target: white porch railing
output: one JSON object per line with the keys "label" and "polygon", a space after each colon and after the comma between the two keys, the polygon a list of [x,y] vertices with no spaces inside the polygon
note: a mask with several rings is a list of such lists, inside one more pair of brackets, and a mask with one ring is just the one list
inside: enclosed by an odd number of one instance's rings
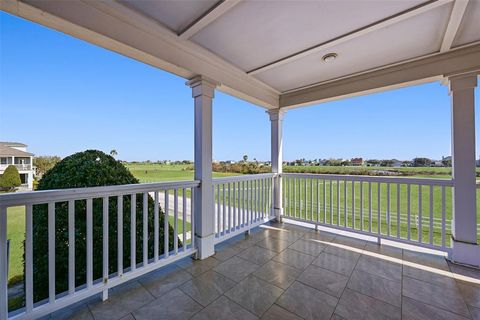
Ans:
{"label": "white porch railing", "polygon": [[[199,185],[198,181],[157,183],[86,188],[18,193],[0,195],[0,319],[34,319],[101,292],[107,297],[108,289],[196,252],[193,233],[194,227],[194,216],[192,199]],[[22,205],[25,209],[25,302],[24,307],[8,314],[7,256],[6,252],[7,236],[7,212],[9,208]],[[46,259],[48,263],[48,294],[44,299],[35,298],[33,251],[34,244],[33,221],[38,206],[43,206],[48,221],[47,242],[42,244],[48,247]],[[84,281],[75,276],[79,263],[75,261],[76,253],[76,240],[85,241],[86,264],[86,275]],[[68,274],[57,274],[56,249],[63,247],[68,253]],[[101,233],[102,251],[94,255],[94,227]],[[85,237],[81,239],[76,238],[79,231],[74,227],[80,216],[85,219]],[[94,274],[94,256],[102,260],[102,274],[98,279]],[[130,224],[130,239],[124,239],[124,216],[129,215]],[[67,279],[66,289],[60,293],[55,279],[62,276]],[[161,210],[168,213],[168,219],[164,219],[164,236],[159,234],[160,228]],[[62,226],[54,224],[60,213],[64,213],[69,225]],[[116,251],[117,260],[114,266],[109,266],[109,255],[111,251]],[[55,241],[59,237],[58,228],[66,229],[65,242]],[[114,220],[116,234],[113,239],[109,233],[110,219]],[[124,248],[129,248],[130,257],[123,257]],[[86,212],[76,212],[79,204]],[[100,228],[93,223],[94,219],[102,224]],[[117,208],[116,212],[112,212],[112,201]],[[131,208],[125,213],[124,206]],[[169,242],[169,238],[173,238],[173,245]],[[97,214],[102,216],[97,220]],[[163,237],[163,243],[158,242]],[[138,220],[142,222],[139,227]]]}
{"label": "white porch railing", "polygon": [[385,177],[338,175],[308,174],[281,174],[283,186],[283,216],[288,219],[296,220],[343,230],[416,245],[429,248],[450,252],[450,245],[447,241],[447,231],[452,229],[446,225],[452,216],[452,180]]}
{"label": "white porch railing", "polygon": [[[18,170],[23,171],[28,171],[32,169],[32,165],[30,164],[13,164]],[[0,168],[1,170],[5,170],[8,166],[13,165],[11,164],[0,164]]]}
{"label": "white porch railing", "polygon": [[257,174],[255,175],[249,175],[221,178],[213,179],[215,202],[215,243],[219,243],[240,233],[247,231],[272,219],[275,218],[272,208],[273,186],[273,182],[274,174]]}

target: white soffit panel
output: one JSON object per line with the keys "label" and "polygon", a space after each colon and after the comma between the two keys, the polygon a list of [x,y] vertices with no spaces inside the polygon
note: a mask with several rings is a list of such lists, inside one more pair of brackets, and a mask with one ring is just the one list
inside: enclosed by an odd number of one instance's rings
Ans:
{"label": "white soffit panel", "polygon": [[480,41],[480,0],[470,0],[461,23],[456,37],[452,46],[455,47],[477,41]]}
{"label": "white soffit panel", "polygon": [[163,0],[159,1],[145,0],[120,0],[118,1],[140,12],[145,15],[158,21],[172,30],[177,33],[181,32],[185,28],[189,26],[193,22],[200,17],[216,4],[219,0],[203,0],[199,1],[191,0]]}
{"label": "white soffit panel", "polygon": [[[255,75],[259,79],[271,86],[283,92],[367,70],[436,52],[439,50],[452,8],[452,2],[440,7],[390,26],[362,36],[323,51],[315,53],[286,64],[278,66]],[[338,56],[334,61],[327,63],[322,60],[323,55],[334,51]]]}
{"label": "white soffit panel", "polygon": [[191,40],[206,48],[245,71],[251,70],[345,34],[426,2],[422,0],[378,0],[346,1],[253,1],[245,0],[240,3],[195,35]]}

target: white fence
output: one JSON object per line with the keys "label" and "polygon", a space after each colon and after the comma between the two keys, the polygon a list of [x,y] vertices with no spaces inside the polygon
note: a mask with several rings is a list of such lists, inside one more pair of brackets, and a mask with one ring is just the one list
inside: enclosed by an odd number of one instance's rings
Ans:
{"label": "white fence", "polygon": [[[11,319],[34,319],[98,293],[102,293],[105,299],[108,294],[108,289],[196,252],[193,235],[194,219],[192,200],[199,185],[199,181],[187,181],[71,189],[17,193],[0,195],[0,320]],[[25,207],[25,306],[8,314],[7,271],[7,214],[9,207]],[[34,282],[34,277],[38,277],[37,270],[42,269],[42,264],[34,264],[39,261],[34,259],[34,251],[39,245],[45,248],[44,260],[48,282],[43,283],[45,295],[38,294],[39,287]],[[46,238],[36,239],[40,232],[33,232],[38,227],[43,216],[46,230],[42,235]],[[69,253],[65,267],[61,265],[62,261],[56,261],[59,257],[58,253],[63,250]],[[85,265],[79,266],[78,257],[84,257]],[[64,287],[58,284],[57,279],[65,279]],[[101,256],[100,268],[98,261],[93,261],[95,257]],[[80,270],[84,273],[84,277],[79,276]],[[123,235],[128,231],[129,239]],[[124,252],[129,252],[129,256],[124,256]],[[163,225],[163,234],[159,233]],[[65,272],[58,272],[59,268]]]}
{"label": "white fence", "polygon": [[285,218],[291,219],[377,237],[449,252],[450,248],[447,239],[447,216],[451,216],[452,209],[451,204],[452,180],[383,177],[338,175],[308,174],[282,174],[283,192],[283,208]]}
{"label": "white fence", "polygon": [[272,207],[273,191],[273,182],[274,174],[258,174],[256,175],[249,175],[221,178],[214,179],[215,211],[215,222],[216,226],[215,231],[216,243],[223,241],[245,231],[249,230],[274,218]]}

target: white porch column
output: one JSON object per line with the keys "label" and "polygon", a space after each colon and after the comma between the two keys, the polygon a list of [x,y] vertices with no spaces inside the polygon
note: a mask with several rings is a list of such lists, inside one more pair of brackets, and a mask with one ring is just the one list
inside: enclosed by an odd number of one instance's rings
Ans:
{"label": "white porch column", "polygon": [[480,266],[480,248],[477,243],[476,191],[475,136],[474,99],[474,90],[477,84],[477,74],[468,74],[448,77],[449,87],[449,92],[451,96],[452,120],[452,170],[454,187],[453,190],[453,212],[452,235],[452,261],[476,266]]}
{"label": "white porch column", "polygon": [[[283,118],[285,111],[280,109],[276,109],[267,111],[269,113],[271,124],[271,157],[272,173],[282,174],[283,156],[282,128]],[[281,177],[277,177],[274,179],[273,196],[273,208],[276,219],[280,222],[283,215],[282,192],[282,188]]]}
{"label": "white porch column", "polygon": [[212,178],[212,102],[216,85],[213,81],[205,79],[199,75],[186,83],[192,88],[192,96],[194,99],[194,131],[195,135],[194,142],[194,156],[195,180],[200,180],[201,184],[194,196],[194,220],[195,240],[198,251],[197,258],[204,259],[214,254],[215,219],[214,208],[214,198]]}

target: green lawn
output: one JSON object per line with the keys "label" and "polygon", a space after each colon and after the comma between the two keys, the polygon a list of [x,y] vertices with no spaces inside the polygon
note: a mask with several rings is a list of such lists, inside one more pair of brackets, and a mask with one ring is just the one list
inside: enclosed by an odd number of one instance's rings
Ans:
{"label": "green lawn", "polygon": [[[317,187],[317,179],[309,180],[288,178],[283,180],[283,197],[285,214],[290,214],[297,218],[311,220],[353,228],[354,221],[356,229],[360,231],[363,219],[364,232],[369,230],[369,214],[371,209],[372,215],[372,232],[378,232],[378,215],[379,209],[378,200],[380,196],[380,232],[384,235],[397,236],[398,232],[397,225],[400,220],[400,237],[406,238],[408,234],[407,224],[408,210],[407,184],[390,184],[390,204],[388,208],[388,186],[383,182],[378,191],[378,183],[371,183],[372,195],[371,207],[369,201],[369,184],[365,182],[360,187],[360,182],[355,182],[355,197],[352,196],[352,182],[333,181],[331,186],[329,181],[324,182],[320,179]],[[433,227],[432,232],[433,244],[441,245],[441,235],[440,231],[442,214],[442,188],[438,186],[433,187],[433,199],[430,203],[430,186],[421,186],[421,198],[418,186],[410,186],[410,193],[411,235],[412,239],[418,239],[417,217],[422,216],[422,242],[428,243],[430,235],[430,212],[433,211]],[[447,222],[447,240],[450,236],[450,226],[449,221],[452,217],[452,187],[445,187],[445,215]],[[478,222],[480,220],[480,203],[477,203]],[[390,215],[390,228],[388,224],[387,213]],[[360,196],[363,188],[363,203]],[[345,185],[348,193],[345,198]],[[477,190],[477,195],[480,196],[480,190]]]}
{"label": "green lawn", "polygon": [[25,206],[19,206],[17,207],[12,207],[8,208],[7,213],[7,236],[10,241],[10,254],[9,275],[9,279],[13,279],[15,281],[22,277],[23,273],[23,243],[25,236]]}
{"label": "green lawn", "polygon": [[[167,181],[194,180],[194,171],[192,165],[172,165],[154,164],[138,163],[134,164],[130,163],[125,165],[135,177],[140,180],[141,183],[147,183]],[[222,177],[240,175],[237,173],[220,173],[214,172],[212,177]]]}
{"label": "green lawn", "polygon": [[[23,244],[25,228],[24,207],[13,207],[8,209],[8,237],[10,241],[10,279],[21,276],[23,272]],[[184,180],[192,180],[194,172],[191,165],[130,164],[126,164],[130,171],[143,183]],[[337,210],[336,184],[333,183],[333,199],[331,204],[329,198],[329,185],[327,185],[327,198],[323,200],[323,189],[320,190],[320,201],[317,205],[315,196],[313,203],[314,210],[304,212],[305,202],[302,203],[302,209],[300,210],[300,199],[304,199],[304,194],[301,190],[297,195],[297,216],[304,217],[306,213],[311,216],[313,211],[313,220],[323,219],[323,203],[325,202],[327,210],[327,223],[330,223],[330,206],[332,206],[333,218],[331,222],[336,224],[338,219]],[[394,170],[405,171],[418,177],[450,178],[450,168],[367,168],[367,170]],[[355,167],[284,167],[285,171],[292,172],[300,172],[306,169],[319,173],[340,173],[347,174],[359,169]],[[363,207],[364,217],[368,217],[368,184],[364,183],[363,188],[365,202],[361,205],[359,200],[360,186],[356,183],[355,195],[356,193],[355,214],[356,227],[360,226],[360,207]],[[396,236],[396,210],[397,206],[396,199],[396,185],[391,185],[391,234]],[[382,218],[381,228],[382,232],[387,230],[386,215],[386,185],[382,185],[380,194]],[[377,227],[377,201],[378,197],[376,184],[372,183],[372,205],[373,221],[372,226],[375,231]],[[418,215],[418,187],[411,187],[411,212],[413,216]],[[349,226],[353,224],[351,189],[351,183],[347,183],[348,194],[347,199],[347,222]],[[441,218],[440,188],[434,187],[434,217]],[[406,215],[406,185],[401,185],[400,190],[400,215]],[[423,202],[422,206],[424,217],[428,217],[429,209],[429,192],[428,187],[424,187],[422,198]],[[446,187],[446,218],[451,219],[451,189]],[[343,185],[341,182],[340,210],[340,225],[345,222],[344,212]],[[240,174],[234,173],[214,173],[214,177],[234,176]],[[406,223],[403,219],[401,226],[401,235],[406,236]],[[289,205],[293,207],[293,198],[285,199],[286,213]],[[424,240],[429,238],[427,227],[428,223],[424,221]],[[419,236],[415,226],[411,228],[412,237]],[[438,231],[433,233],[435,244],[439,242]],[[306,207],[310,210],[312,203],[307,199]],[[183,226],[179,220],[179,234]],[[317,192],[315,183],[313,190],[313,195]],[[318,205],[320,208],[320,216],[316,210]],[[368,228],[368,223],[364,218],[364,224]],[[191,226],[188,222],[186,227],[190,230]],[[285,198],[288,193],[284,192]],[[480,208],[476,211],[480,213]]]}

